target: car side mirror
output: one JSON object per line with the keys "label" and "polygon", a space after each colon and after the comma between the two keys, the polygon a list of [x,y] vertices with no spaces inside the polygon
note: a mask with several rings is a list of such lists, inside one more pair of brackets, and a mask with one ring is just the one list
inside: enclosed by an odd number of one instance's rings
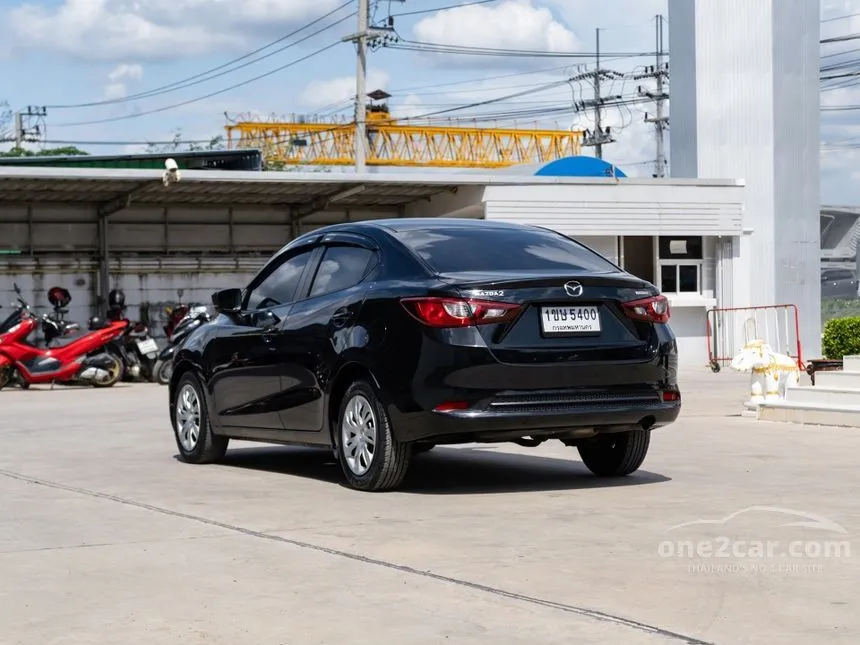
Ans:
{"label": "car side mirror", "polygon": [[214,307],[219,313],[230,314],[235,314],[241,311],[242,290],[236,288],[232,288],[219,291],[213,294],[212,301]]}

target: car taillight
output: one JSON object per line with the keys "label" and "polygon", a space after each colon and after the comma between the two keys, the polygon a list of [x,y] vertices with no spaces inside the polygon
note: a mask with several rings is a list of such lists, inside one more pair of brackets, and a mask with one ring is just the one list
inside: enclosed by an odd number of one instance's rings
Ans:
{"label": "car taillight", "polygon": [[629,318],[642,321],[656,323],[667,323],[670,318],[670,310],[669,303],[666,297],[662,295],[658,295],[643,299],[622,303],[625,313]]}
{"label": "car taillight", "polygon": [[408,312],[419,321],[429,326],[438,328],[459,327],[507,322],[513,319],[517,314],[520,306],[515,304],[469,299],[430,297],[420,297],[418,298],[406,298],[400,301]]}

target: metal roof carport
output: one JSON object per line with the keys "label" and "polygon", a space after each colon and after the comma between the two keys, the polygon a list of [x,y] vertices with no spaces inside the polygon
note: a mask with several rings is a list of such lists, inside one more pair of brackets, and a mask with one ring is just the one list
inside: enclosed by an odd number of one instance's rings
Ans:
{"label": "metal roof carport", "polygon": [[[514,220],[549,226],[570,235],[676,234],[682,227],[694,234],[741,235],[743,185],[735,181],[526,176],[507,173],[371,173],[182,171],[181,181],[164,186],[161,171],[140,169],[47,168],[29,167],[0,167],[0,252],[98,256],[98,294],[103,303],[109,288],[110,253],[192,255],[206,252],[267,254],[302,232],[337,222],[385,217],[451,216]],[[176,231],[185,232],[178,245]]]}

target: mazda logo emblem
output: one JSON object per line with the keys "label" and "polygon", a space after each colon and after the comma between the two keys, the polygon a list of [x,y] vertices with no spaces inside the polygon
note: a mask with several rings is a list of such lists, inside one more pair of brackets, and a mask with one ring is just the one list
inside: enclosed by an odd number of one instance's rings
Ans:
{"label": "mazda logo emblem", "polygon": [[570,281],[564,284],[564,289],[568,296],[574,297],[578,297],[582,295],[583,291],[583,287],[580,282],[574,281]]}

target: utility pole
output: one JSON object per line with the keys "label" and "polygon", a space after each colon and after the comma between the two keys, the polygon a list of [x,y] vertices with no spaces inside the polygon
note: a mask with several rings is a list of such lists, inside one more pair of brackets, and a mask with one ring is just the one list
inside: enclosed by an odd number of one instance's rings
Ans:
{"label": "utility pole", "polygon": [[600,29],[596,28],[596,65],[594,73],[583,73],[568,80],[581,80],[588,78],[592,80],[594,91],[594,98],[590,101],[582,101],[574,106],[576,111],[593,107],[595,128],[594,132],[586,130],[582,145],[590,147],[594,147],[596,158],[603,159],[603,145],[616,141],[611,135],[609,127],[604,128],[602,124],[603,107],[621,99],[621,95],[604,97],[601,93],[601,78],[611,79],[621,76],[618,72],[600,69]]}
{"label": "utility pole", "polygon": [[[38,124],[34,126],[30,127],[30,119],[35,118],[43,118],[47,116],[47,112],[45,107],[29,106],[25,110],[16,112],[15,117],[15,139],[17,148],[21,148],[25,142],[33,142],[38,141],[42,131]],[[25,126],[25,117],[28,119]]]}
{"label": "utility pole", "polygon": [[25,134],[23,124],[23,118],[22,113],[19,111],[14,114],[15,126],[15,147],[19,149],[22,148]]}
{"label": "utility pole", "polygon": [[596,63],[594,81],[594,99],[595,97],[594,111],[595,129],[598,134],[595,144],[595,153],[598,159],[603,159],[603,143],[601,135],[603,131],[602,126],[602,107],[600,104],[601,93],[600,82],[600,28],[595,28],[596,56]]}
{"label": "utility pole", "polygon": [[358,19],[358,30],[356,43],[357,53],[356,98],[355,113],[356,117],[355,142],[355,168],[357,173],[363,173],[366,168],[366,119],[367,115],[365,99],[366,91],[368,25],[369,21],[369,0],[359,0]]}
{"label": "utility pole", "polygon": [[22,148],[25,142],[33,142],[38,141],[43,131],[38,124],[30,127],[30,119],[35,118],[43,118],[47,116],[47,112],[45,107],[29,106],[25,110],[21,110],[14,113],[14,134],[6,138],[0,139],[0,141],[15,141],[15,148]]}
{"label": "utility pole", "polygon": [[646,73],[633,77],[637,79],[652,78],[656,79],[656,91],[652,92],[640,85],[637,90],[639,95],[644,96],[654,101],[655,105],[655,114],[652,116],[646,113],[644,121],[654,124],[655,128],[656,150],[655,167],[653,175],[656,179],[666,177],[667,173],[667,161],[665,151],[665,132],[668,128],[669,118],[665,113],[665,103],[669,96],[665,86],[669,72],[669,64],[664,61],[663,16],[658,14],[656,18],[655,33],[656,57],[654,66],[646,69]]}
{"label": "utility pole", "polygon": [[393,22],[386,30],[370,26],[370,0],[358,0],[358,32],[341,40],[356,43],[357,58],[356,77],[355,134],[355,146],[354,150],[355,162],[356,173],[366,172],[367,119],[366,96],[367,60],[368,43],[376,41],[381,38],[391,37]]}

